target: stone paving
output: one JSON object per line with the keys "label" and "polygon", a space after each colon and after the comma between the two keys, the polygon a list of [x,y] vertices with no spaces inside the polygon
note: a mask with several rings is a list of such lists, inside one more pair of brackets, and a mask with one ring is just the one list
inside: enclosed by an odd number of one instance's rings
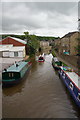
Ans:
{"label": "stone paving", "polygon": [[14,64],[15,61],[20,61],[24,59],[22,58],[0,58],[0,71],[1,73],[3,69],[8,67],[13,64]]}

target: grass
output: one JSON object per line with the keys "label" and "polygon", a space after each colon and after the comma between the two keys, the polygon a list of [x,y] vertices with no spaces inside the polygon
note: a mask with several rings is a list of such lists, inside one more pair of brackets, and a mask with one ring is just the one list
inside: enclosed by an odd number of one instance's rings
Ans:
{"label": "grass", "polygon": [[70,67],[68,65],[63,62],[62,61],[63,66],[65,66]]}

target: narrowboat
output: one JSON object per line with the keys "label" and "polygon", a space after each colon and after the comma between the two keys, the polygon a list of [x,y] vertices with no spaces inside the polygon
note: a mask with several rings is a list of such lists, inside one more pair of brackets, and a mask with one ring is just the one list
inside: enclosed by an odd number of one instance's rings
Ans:
{"label": "narrowboat", "polygon": [[62,62],[57,59],[57,57],[53,57],[52,60],[52,66],[56,69],[58,70],[60,67],[61,65],[62,67]]}
{"label": "narrowboat", "polygon": [[59,76],[63,81],[69,92],[76,104],[80,109],[80,76],[76,73],[69,67],[65,66],[67,67],[63,66],[65,67],[60,67],[59,71],[57,72],[59,72]]}
{"label": "narrowboat", "polygon": [[31,65],[31,63],[29,62],[21,61],[12,65],[8,68],[3,70],[2,75],[2,86],[6,86],[15,85],[15,84],[20,82],[21,81],[25,74],[26,73],[27,73]]}
{"label": "narrowboat", "polygon": [[39,56],[38,61],[39,62],[44,62],[45,60],[43,56]]}

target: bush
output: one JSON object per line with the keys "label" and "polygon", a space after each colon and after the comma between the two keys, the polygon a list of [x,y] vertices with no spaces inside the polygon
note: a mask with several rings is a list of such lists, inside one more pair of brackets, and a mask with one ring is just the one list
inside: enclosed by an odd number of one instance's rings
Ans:
{"label": "bush", "polygon": [[53,57],[56,57],[56,55],[53,49],[52,53]]}

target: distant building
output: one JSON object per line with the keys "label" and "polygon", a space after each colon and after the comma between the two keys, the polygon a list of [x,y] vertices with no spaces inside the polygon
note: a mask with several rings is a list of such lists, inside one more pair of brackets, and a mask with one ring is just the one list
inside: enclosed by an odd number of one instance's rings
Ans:
{"label": "distant building", "polygon": [[47,41],[40,41],[40,46],[42,50],[45,54],[49,52],[51,50],[51,46],[49,46],[49,42]]}
{"label": "distant building", "polygon": [[45,47],[49,46],[49,42],[45,41],[40,41],[40,45],[41,47]]}

